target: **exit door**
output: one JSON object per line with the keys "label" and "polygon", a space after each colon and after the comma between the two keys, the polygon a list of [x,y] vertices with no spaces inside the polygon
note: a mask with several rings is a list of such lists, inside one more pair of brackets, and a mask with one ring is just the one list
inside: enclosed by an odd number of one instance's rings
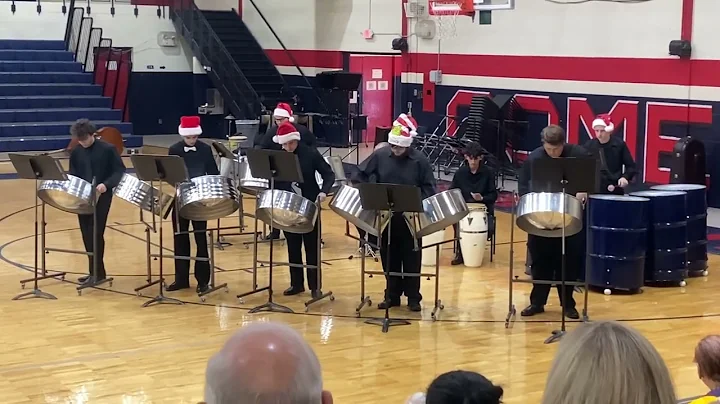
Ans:
{"label": "exit door", "polygon": [[379,126],[390,127],[394,119],[393,113],[394,87],[395,73],[395,61],[400,56],[388,55],[350,55],[350,72],[362,74],[362,80],[356,101],[359,105],[361,114],[367,116],[367,130],[364,136],[364,142],[373,143],[375,139],[375,128]]}

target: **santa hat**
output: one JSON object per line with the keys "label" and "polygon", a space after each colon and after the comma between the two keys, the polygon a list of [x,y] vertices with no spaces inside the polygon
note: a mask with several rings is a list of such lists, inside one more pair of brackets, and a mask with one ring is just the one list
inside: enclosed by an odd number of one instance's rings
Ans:
{"label": "santa hat", "polygon": [[282,124],[278,127],[276,136],[273,137],[273,141],[281,145],[293,140],[300,140],[301,136],[300,134],[293,124],[287,122]]}
{"label": "santa hat", "polygon": [[415,119],[405,114],[401,114],[393,123],[393,129],[388,136],[388,142],[389,144],[401,147],[410,147],[414,136],[417,135],[417,123]]}
{"label": "santa hat", "polygon": [[288,118],[290,122],[294,122],[293,112],[291,107],[289,104],[285,103],[279,103],[274,110],[273,115],[275,117]]}
{"label": "santa hat", "polygon": [[603,128],[603,130],[609,133],[613,132],[615,128],[610,115],[608,114],[599,114],[594,120],[592,124],[593,129],[599,126]]}
{"label": "santa hat", "polygon": [[182,136],[194,136],[202,134],[202,129],[200,125],[200,116],[182,116],[180,122],[178,133]]}

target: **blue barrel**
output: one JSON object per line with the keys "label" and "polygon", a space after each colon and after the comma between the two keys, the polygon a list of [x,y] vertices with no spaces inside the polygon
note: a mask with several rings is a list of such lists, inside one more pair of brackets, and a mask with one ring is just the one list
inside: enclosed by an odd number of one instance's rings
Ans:
{"label": "blue barrel", "polygon": [[664,191],[651,190],[631,193],[631,196],[641,197],[650,199],[648,245],[645,269],[645,283],[653,283],[677,282],[683,284],[688,274],[687,263],[687,227],[686,192],[678,191]]}
{"label": "blue barrel", "polygon": [[690,276],[700,276],[707,275],[708,264],[707,247],[707,205],[706,186],[697,184],[669,184],[654,186],[650,189],[664,191],[686,191],[687,223],[688,271]]}
{"label": "blue barrel", "polygon": [[608,289],[621,289],[638,292],[644,283],[648,236],[650,200],[646,198],[629,196],[609,195],[592,195],[589,199],[588,206],[589,216],[588,239],[588,252],[589,278],[588,283],[593,286]]}

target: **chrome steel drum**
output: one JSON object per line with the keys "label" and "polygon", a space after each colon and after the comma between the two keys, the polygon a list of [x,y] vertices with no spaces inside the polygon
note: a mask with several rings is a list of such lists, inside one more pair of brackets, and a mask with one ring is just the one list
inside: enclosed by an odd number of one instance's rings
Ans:
{"label": "chrome steel drum", "polygon": [[248,161],[246,156],[240,156],[235,159],[221,158],[220,171],[221,175],[233,179],[243,192],[254,195],[269,188],[269,181],[265,179],[253,178]]}
{"label": "chrome steel drum", "polygon": [[[330,194],[334,194],[344,185],[348,184],[348,180],[346,176],[341,158],[337,156],[326,156],[325,159],[330,166],[335,175],[335,181],[333,185],[330,190]],[[322,175],[316,171],[315,175],[318,186],[322,189],[323,182]]]}
{"label": "chrome steel drum", "polygon": [[172,205],[173,200],[173,196],[165,193],[161,194],[159,188],[151,187],[149,183],[140,180],[134,176],[128,174],[124,174],[120,182],[114,190],[114,195],[127,202],[146,211],[151,212],[162,217]]}
{"label": "chrome steel drum", "polygon": [[268,190],[261,192],[258,196],[256,215],[258,219],[268,224],[272,223],[273,227],[290,233],[301,234],[307,233],[313,230],[318,214],[318,207],[314,202],[294,193],[280,190]]}
{"label": "chrome steel drum", "polygon": [[177,203],[179,211],[179,215],[187,219],[192,220],[204,221],[217,219],[228,216],[238,210],[240,205],[240,196],[233,180],[229,178],[219,175],[204,175],[206,176],[197,177],[188,182],[178,184],[177,189]]}
{"label": "chrome steel drum", "polygon": [[419,214],[420,229],[416,235],[419,238],[434,233],[459,222],[469,213],[468,207],[459,189],[451,189],[432,196],[422,201],[424,213]]}
{"label": "chrome steel drum", "polygon": [[372,235],[377,236],[378,234],[376,210],[366,210],[362,208],[359,191],[358,189],[347,185],[342,185],[333,198],[329,205],[330,209],[348,222],[356,226],[360,229]]}
{"label": "chrome steel drum", "polygon": [[562,214],[562,207],[563,193],[529,193],[522,196],[517,207],[516,223],[518,227],[529,234],[544,237],[562,237],[563,226],[565,226],[565,236],[571,236],[581,232],[583,225],[583,205],[580,200],[570,195],[565,195],[566,199],[565,215]]}
{"label": "chrome steel drum", "polygon": [[67,174],[68,181],[51,180],[43,181],[39,184],[38,193],[38,197],[47,204],[65,212],[77,214],[93,214],[92,197],[92,184],[80,178]]}

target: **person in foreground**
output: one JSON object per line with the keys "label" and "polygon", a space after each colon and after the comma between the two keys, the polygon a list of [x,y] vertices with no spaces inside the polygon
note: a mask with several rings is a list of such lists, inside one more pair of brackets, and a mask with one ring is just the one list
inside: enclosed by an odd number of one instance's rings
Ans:
{"label": "person in foreground", "polygon": [[502,387],[494,385],[492,382],[479,373],[460,370],[445,373],[435,378],[428,388],[426,393],[415,393],[406,404],[500,404],[504,392]]}
{"label": "person in foreground", "polygon": [[637,168],[627,145],[621,137],[617,136],[612,136],[615,127],[609,114],[600,114],[593,122],[593,127],[596,137],[586,142],[584,146],[591,154],[597,158],[600,163],[601,183],[599,189],[600,193],[623,195],[626,188],[637,174]]}
{"label": "person in foreground", "polygon": [[[178,131],[183,139],[169,147],[169,155],[181,156],[187,168],[189,179],[209,175],[219,175],[219,171],[213,155],[211,146],[197,140],[202,133],[199,116],[186,116],[181,118],[181,122]],[[177,221],[173,205],[172,219],[174,233],[182,233],[174,235],[174,252],[177,257],[190,257],[191,251],[189,229],[191,221],[179,215]],[[175,291],[190,288],[189,274],[190,270],[190,260],[177,258],[175,262],[175,281],[167,287],[167,291]],[[192,226],[196,247],[196,258],[209,258],[207,232],[207,221],[200,221],[192,220]],[[194,271],[197,283],[196,292],[202,293],[208,290],[211,272],[209,261],[195,260]]]}
{"label": "person in foreground", "polygon": [[[292,123],[286,122],[279,126],[273,141],[280,145],[286,152],[293,153],[297,156],[304,181],[298,185],[300,195],[311,201],[320,203],[325,200],[335,180],[335,175],[330,166],[316,149],[300,142],[300,134]],[[299,294],[305,291],[304,285],[302,249],[304,243],[307,265],[317,267],[319,261],[318,252],[318,247],[320,227],[320,218],[318,218],[312,231],[304,234],[297,234],[285,231],[289,263],[298,266],[290,268],[291,286],[282,293],[287,296]],[[313,298],[319,298],[322,294],[318,280],[318,268],[307,268],[308,285]],[[322,190],[318,185],[316,181],[316,172],[322,176]]]}
{"label": "person in foreground", "polygon": [[[104,253],[105,247],[104,234],[113,194],[112,190],[118,185],[126,169],[116,147],[95,137],[97,129],[88,119],[80,119],[73,124],[70,129],[71,136],[78,141],[80,147],[75,147],[70,154],[69,167],[69,174],[80,178],[90,183],[96,183],[95,191],[98,196],[96,206],[97,228],[97,252],[97,273],[93,273],[93,256],[88,256],[89,262],[89,275],[81,277],[77,280],[84,284],[92,284],[106,279],[106,269],[104,263]],[[78,215],[79,225],[85,249],[89,253],[94,253],[94,214]]]}
{"label": "person in foreground", "polygon": [[[429,197],[436,193],[436,185],[431,165],[423,153],[411,147],[413,138],[416,134],[417,124],[413,118],[402,113],[394,122],[388,138],[389,147],[378,149],[367,160],[367,166],[360,168],[359,176],[362,182],[410,185],[420,188],[422,199]],[[421,240],[416,239],[413,233],[411,224],[403,213],[396,213],[390,219],[392,231],[390,235],[387,226],[383,229],[381,240],[381,255],[383,270],[389,272],[419,274],[421,269]],[[408,277],[388,275],[384,301],[378,305],[379,310],[401,305],[400,297],[404,293],[408,300],[408,308],[412,311],[421,311],[420,277],[414,275]],[[392,250],[388,257],[389,244]]]}
{"label": "person in foreground", "polygon": [[715,403],[720,401],[720,335],[709,335],[702,339],[695,348],[694,360],[697,365],[698,375],[701,380],[710,390],[706,395],[691,402],[690,404],[706,404]]}
{"label": "person in foreground", "polygon": [[[453,177],[450,189],[460,189],[464,198],[467,203],[483,204],[486,206],[489,221],[488,228],[492,229],[494,218],[494,206],[498,195],[495,183],[495,177],[494,172],[490,168],[483,164],[482,147],[477,142],[470,142],[463,151],[466,160],[466,164],[460,167]],[[463,263],[463,258],[459,243],[456,243],[456,253],[455,258],[451,261],[451,265],[459,265]],[[459,236],[459,227],[457,223],[453,225],[455,237]]]}
{"label": "person in foreground", "polygon": [[[520,196],[531,192],[532,174],[531,169],[532,161],[540,159],[575,157],[589,157],[588,151],[579,146],[565,143],[565,131],[557,125],[550,125],[542,130],[541,135],[542,146],[536,149],[529,154],[520,171],[518,185]],[[562,262],[562,239],[528,235],[528,248],[532,259],[531,271],[533,280],[560,281]],[[567,281],[578,279],[575,275],[582,266],[584,240],[582,232],[566,238],[566,266],[565,277]],[[520,312],[522,316],[533,316],[543,312],[551,288],[550,284],[533,284],[530,300],[530,305]],[[576,303],[572,295],[574,287],[566,285],[564,289],[558,283],[557,288],[560,301],[566,316],[572,319],[579,319],[579,314],[576,308]],[[582,200],[586,199],[586,194],[578,194],[577,197]]]}
{"label": "person in foreground", "polygon": [[672,380],[668,369],[660,355],[650,342],[638,332],[618,322],[601,321],[589,323],[584,323],[568,333],[561,341],[547,378],[542,404],[627,404],[632,403],[673,404],[677,402]]}
{"label": "person in foreground", "polygon": [[243,327],[231,337],[217,354],[210,358],[206,367],[205,404],[333,404],[332,393],[324,390],[320,363],[313,350],[295,330],[284,324],[273,322],[255,322]]}

